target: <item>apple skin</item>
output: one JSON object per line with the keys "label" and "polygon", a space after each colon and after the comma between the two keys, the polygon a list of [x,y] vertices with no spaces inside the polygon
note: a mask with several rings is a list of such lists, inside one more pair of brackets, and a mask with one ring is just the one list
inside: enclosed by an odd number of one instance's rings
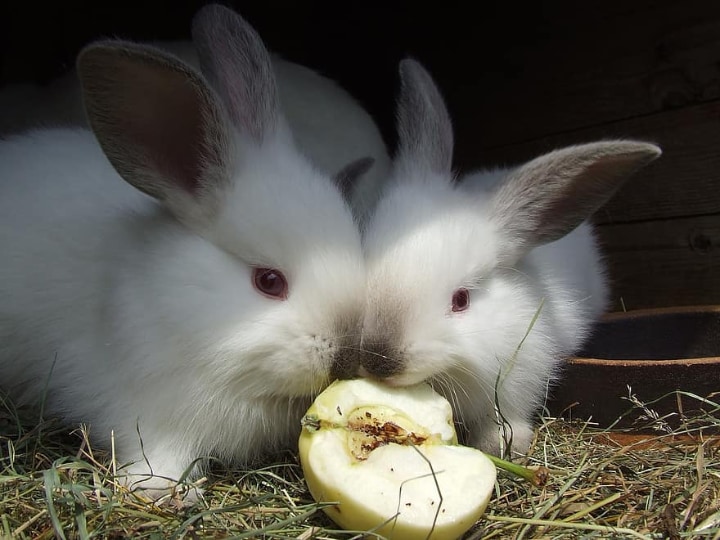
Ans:
{"label": "apple skin", "polygon": [[430,538],[434,540],[457,539],[483,515],[492,495],[496,478],[496,467],[480,450],[458,445],[449,403],[426,384],[397,388],[364,379],[335,381],[317,398],[307,412],[299,442],[300,458],[308,488],[316,502],[335,502],[322,508],[332,520],[347,530],[372,531],[394,540]]}

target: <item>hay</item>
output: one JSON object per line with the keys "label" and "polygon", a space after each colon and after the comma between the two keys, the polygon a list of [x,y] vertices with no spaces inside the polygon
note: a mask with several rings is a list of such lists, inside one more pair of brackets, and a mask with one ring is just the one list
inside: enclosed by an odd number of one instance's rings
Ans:
{"label": "hay", "polygon": [[[206,490],[198,503],[188,508],[174,498],[155,506],[113,481],[115,464],[108,453],[94,450],[83,428],[71,433],[53,420],[37,422],[29,411],[18,411],[6,400],[0,410],[0,537],[5,538],[212,538],[363,538],[361,533],[338,530],[325,516],[307,492],[296,457],[289,455],[264,468],[253,470],[226,470],[195,482]],[[705,434],[710,430],[720,434],[719,406],[713,401],[697,399],[707,413],[681,420],[682,427],[669,432],[664,418],[652,418],[652,410],[637,399],[634,406],[645,409],[657,434],[635,435],[601,430],[588,422],[570,422],[556,418],[544,418],[530,453],[521,463],[548,468],[551,477],[541,488],[500,471],[493,498],[484,518],[465,536],[469,539],[488,538],[669,538],[720,538],[720,441]]]}

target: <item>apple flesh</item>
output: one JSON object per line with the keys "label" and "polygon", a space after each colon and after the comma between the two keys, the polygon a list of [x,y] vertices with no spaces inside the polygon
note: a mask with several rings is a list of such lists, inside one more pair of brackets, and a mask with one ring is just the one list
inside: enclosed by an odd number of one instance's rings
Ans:
{"label": "apple flesh", "polygon": [[394,540],[431,538],[437,540],[458,538],[476,522],[484,511],[491,497],[496,477],[496,466],[479,450],[458,445],[450,404],[427,384],[397,388],[364,379],[335,381],[319,395],[306,414],[299,442],[300,458],[308,488],[316,501],[337,503],[323,508],[332,520],[345,529],[376,532]]}

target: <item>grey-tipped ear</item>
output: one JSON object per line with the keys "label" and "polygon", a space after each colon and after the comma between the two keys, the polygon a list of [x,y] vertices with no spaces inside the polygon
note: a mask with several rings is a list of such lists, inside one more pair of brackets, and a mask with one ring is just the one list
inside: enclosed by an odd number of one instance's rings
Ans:
{"label": "grey-tipped ear", "polygon": [[400,61],[399,69],[401,85],[397,109],[397,126],[399,141],[399,156],[401,160],[407,160],[439,174],[447,174],[451,172],[454,140],[450,117],[441,94],[430,75],[420,63],[410,58]]}
{"label": "grey-tipped ear", "polygon": [[349,163],[334,175],[333,179],[340,190],[345,200],[348,204],[352,204],[352,195],[356,182],[363,176],[368,173],[375,163],[375,158],[367,156]]}
{"label": "grey-tipped ear", "polygon": [[124,41],[99,41],[85,47],[78,56],[77,69],[83,92],[83,99],[88,120],[104,152],[120,175],[139,190],[166,202],[179,198],[198,199],[210,188],[215,189],[228,179],[224,174],[227,156],[227,129],[217,99],[200,74],[179,60],[154,48]]}
{"label": "grey-tipped ear", "polygon": [[495,192],[492,202],[492,221],[504,238],[504,259],[509,262],[519,257],[533,247],[557,240],[570,232],[607,202],[634,172],[661,156],[660,147],[649,143],[633,141],[605,141],[574,146],[554,151],[533,160],[514,170]]}
{"label": "grey-tipped ear", "polygon": [[245,20],[232,10],[217,4],[210,4],[200,9],[193,19],[192,28],[193,41],[198,53],[203,74],[210,80],[214,88],[220,95],[234,125],[241,131],[260,141],[267,135],[273,133],[278,125],[279,101],[274,73],[269,54],[258,34]]}

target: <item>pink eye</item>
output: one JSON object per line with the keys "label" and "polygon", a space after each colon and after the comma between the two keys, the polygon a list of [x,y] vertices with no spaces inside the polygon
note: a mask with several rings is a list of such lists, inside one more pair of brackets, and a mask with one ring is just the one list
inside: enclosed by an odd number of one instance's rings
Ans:
{"label": "pink eye", "polygon": [[461,312],[467,310],[470,302],[469,291],[464,288],[460,288],[454,292],[452,299],[452,312]]}
{"label": "pink eye", "polygon": [[270,268],[254,268],[253,273],[253,282],[256,289],[262,294],[270,298],[282,300],[286,299],[288,295],[288,285],[286,279],[282,273],[278,270]]}

